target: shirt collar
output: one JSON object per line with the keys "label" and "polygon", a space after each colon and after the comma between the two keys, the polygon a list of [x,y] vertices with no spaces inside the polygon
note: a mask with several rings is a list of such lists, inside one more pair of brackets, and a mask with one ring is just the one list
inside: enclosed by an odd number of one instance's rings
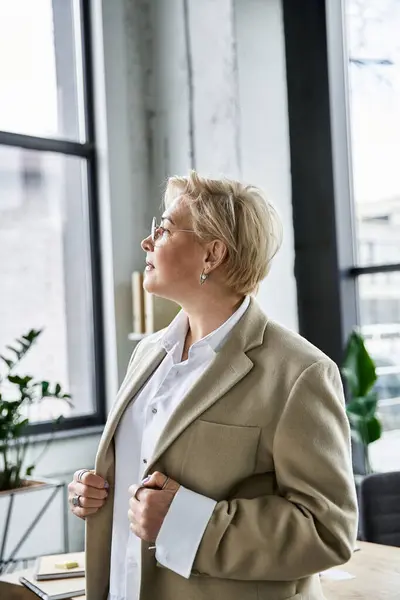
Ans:
{"label": "shirt collar", "polygon": [[[242,303],[239,307],[223,324],[206,336],[191,346],[191,351],[205,346],[211,349],[214,353],[218,352],[226,340],[229,334],[233,328],[245,313],[250,303],[250,296],[246,296]],[[162,345],[167,352],[171,352],[179,347],[183,346],[188,328],[188,316],[182,309],[168,327],[161,340]]]}

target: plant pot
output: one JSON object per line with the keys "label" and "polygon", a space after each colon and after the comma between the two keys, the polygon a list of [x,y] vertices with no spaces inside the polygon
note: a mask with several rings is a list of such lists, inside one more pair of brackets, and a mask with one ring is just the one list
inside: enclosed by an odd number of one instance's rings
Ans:
{"label": "plant pot", "polygon": [[65,484],[56,480],[28,477],[23,482],[23,486],[15,489],[0,492],[0,565],[10,561],[29,559],[44,554],[49,554],[67,551],[65,492]]}

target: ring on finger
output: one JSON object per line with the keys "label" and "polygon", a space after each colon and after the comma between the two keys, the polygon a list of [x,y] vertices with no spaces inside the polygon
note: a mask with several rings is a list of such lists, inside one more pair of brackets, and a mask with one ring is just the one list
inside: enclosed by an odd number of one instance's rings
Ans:
{"label": "ring on finger", "polygon": [[90,471],[87,469],[82,469],[78,472],[77,476],[77,480],[78,482],[82,482],[82,478],[84,474],[85,473]]}
{"label": "ring on finger", "polygon": [[78,507],[79,507],[83,508],[81,503],[80,501],[80,497],[82,496],[75,494],[72,498],[71,502],[73,506]]}
{"label": "ring on finger", "polygon": [[161,490],[165,489],[170,479],[171,478],[167,476],[167,477],[161,489],[163,489]]}

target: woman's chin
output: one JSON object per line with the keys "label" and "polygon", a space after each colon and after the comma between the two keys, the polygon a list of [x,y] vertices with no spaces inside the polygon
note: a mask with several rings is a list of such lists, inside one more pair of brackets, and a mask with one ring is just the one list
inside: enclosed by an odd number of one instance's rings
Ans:
{"label": "woman's chin", "polygon": [[168,291],[171,291],[168,286],[162,285],[151,275],[144,278],[143,287],[146,292],[163,298],[169,298]]}
{"label": "woman's chin", "polygon": [[143,288],[149,293],[156,293],[157,291],[157,284],[156,279],[154,276],[153,271],[148,271],[150,272],[145,272],[145,274],[143,284]]}

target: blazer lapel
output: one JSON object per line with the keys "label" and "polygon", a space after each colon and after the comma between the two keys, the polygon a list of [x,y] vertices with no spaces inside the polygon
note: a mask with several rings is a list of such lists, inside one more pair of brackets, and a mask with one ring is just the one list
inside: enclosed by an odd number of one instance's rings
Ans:
{"label": "blazer lapel", "polygon": [[146,470],[146,476],[160,457],[185,429],[196,419],[216,402],[235,385],[248,374],[253,367],[253,363],[246,353],[263,343],[264,335],[268,319],[252,296],[247,311],[233,329],[227,341],[218,353],[209,367],[189,391],[172,415],[158,441],[152,458]]}
{"label": "blazer lapel", "polygon": [[100,442],[97,454],[97,462],[105,455],[120,420],[129,403],[135,396],[166,355],[166,352],[160,344],[156,343],[148,351],[145,355],[136,359],[131,368],[117,395],[117,397],[108,417]]}
{"label": "blazer lapel", "polygon": [[227,347],[226,351],[222,350],[218,353],[208,369],[203,374],[188,393],[172,415],[158,441],[152,458],[146,470],[146,476],[158,459],[188,426],[243,378],[253,368],[253,363],[243,351],[238,351],[232,355]]}

